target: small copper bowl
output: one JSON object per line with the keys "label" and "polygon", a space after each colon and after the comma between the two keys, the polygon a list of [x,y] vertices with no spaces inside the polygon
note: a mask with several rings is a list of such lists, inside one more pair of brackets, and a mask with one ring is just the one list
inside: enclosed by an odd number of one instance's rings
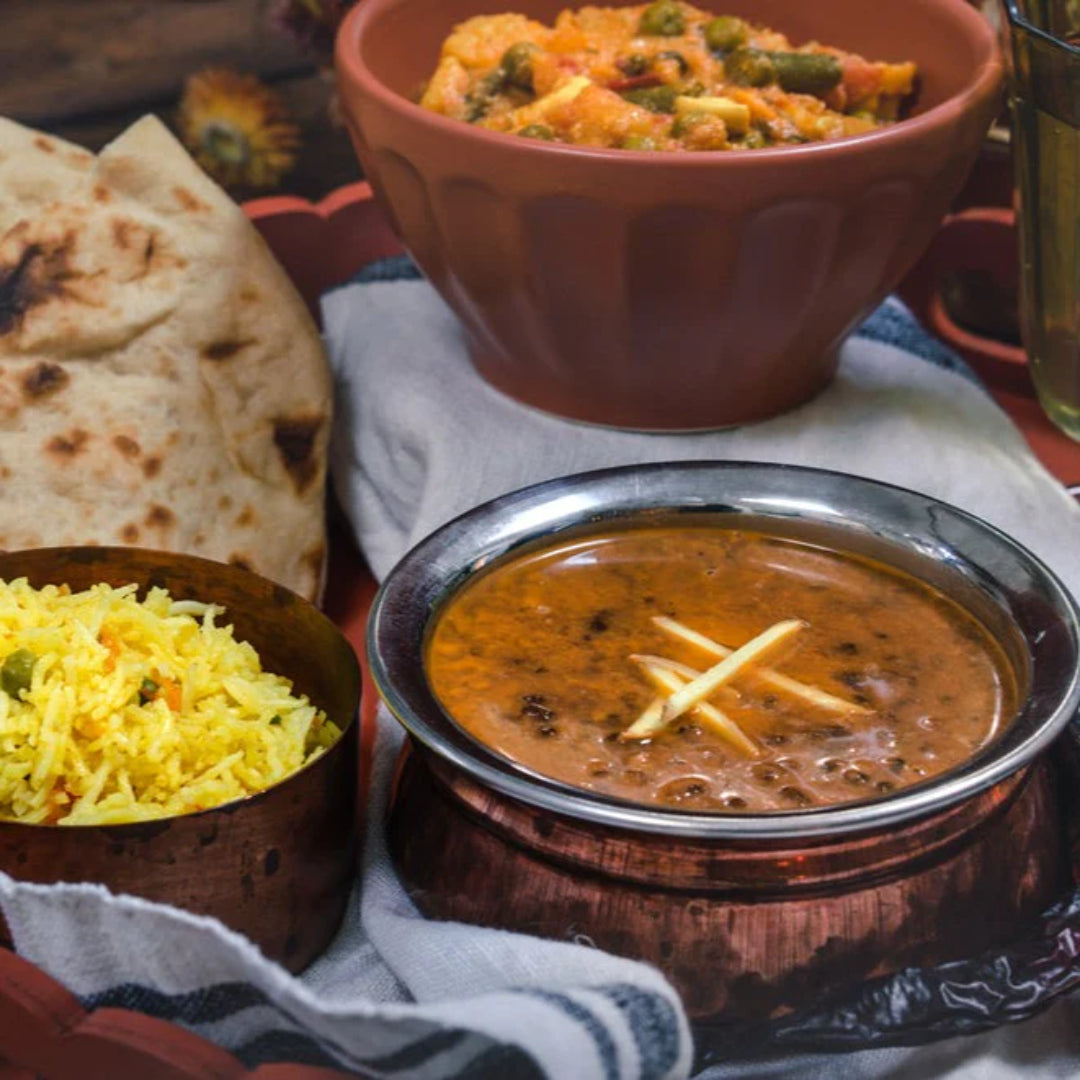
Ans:
{"label": "small copper bowl", "polygon": [[960,0],[921,0],[917,6],[849,0],[731,0],[710,7],[785,31],[796,41],[815,39],[878,58],[917,61],[922,75],[916,114],[894,126],[849,139],[747,152],[655,153],[576,147],[487,131],[422,109],[410,99],[435,69],[441,43],[456,24],[473,15],[512,10],[549,23],[568,0],[364,0],[347,15],[337,39],[336,64],[341,104],[365,174],[407,248],[464,325],[473,363],[489,383],[522,402],[574,419],[640,429],[701,429],[743,423],[793,408],[819,391],[833,378],[842,339],[901,279],[924,250],[967,176],[998,106],[1002,66],[991,26]]}
{"label": "small copper bowl", "polygon": [[[30,550],[0,555],[0,579],[28,578],[33,586],[67,583],[76,591],[100,583],[166,587],[174,597],[221,604],[238,637],[257,649],[265,669],[287,677],[344,731],[338,742],[314,762],[264,792],[202,812],[130,825],[42,826],[0,821],[0,870],[19,880],[41,883],[88,882],[216,918],[251,939],[270,957],[294,972],[302,970],[326,948],[340,924],[354,878],[357,849],[357,716],[361,678],[353,649],[332,623],[309,603],[279,585],[239,568],[184,555],[124,548],[85,547]],[[0,943],[10,944],[6,927],[0,915]]]}
{"label": "small copper bowl", "polygon": [[[671,977],[695,1019],[761,1019],[811,1003],[865,978],[970,955],[1008,940],[1053,898],[1066,879],[1064,836],[1045,753],[1080,705],[1080,612],[1071,596],[1042,564],[1003,534],[975,518],[923,495],[839,474],[780,466],[703,463],[618,468],[554,481],[497,499],[447,525],[408,554],[388,576],[376,601],[368,631],[373,678],[391,710],[414,737],[396,786],[390,824],[391,854],[419,906],[428,914],[572,940],[583,936],[604,949],[653,962]],[[952,772],[884,797],[824,808],[765,814],[701,814],[633,804],[546,779],[493,753],[452,722],[436,701],[424,674],[425,636],[439,607],[473,574],[511,551],[629,520],[675,522],[692,517],[862,554],[915,575],[968,608],[1000,641],[1022,692],[1019,714],[996,741]]]}

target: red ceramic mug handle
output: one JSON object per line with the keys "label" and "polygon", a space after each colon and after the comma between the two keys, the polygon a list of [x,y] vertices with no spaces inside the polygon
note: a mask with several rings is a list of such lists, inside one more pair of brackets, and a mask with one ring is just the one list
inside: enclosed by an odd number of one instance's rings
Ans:
{"label": "red ceramic mug handle", "polygon": [[1015,216],[1011,209],[996,207],[974,207],[947,217],[921,260],[901,285],[900,293],[926,328],[943,340],[966,360],[992,388],[1030,396],[1033,392],[1024,349],[970,332],[958,325],[949,314],[942,299],[941,288],[945,276],[956,271],[977,270],[990,273],[995,279],[1015,287],[1019,265]]}

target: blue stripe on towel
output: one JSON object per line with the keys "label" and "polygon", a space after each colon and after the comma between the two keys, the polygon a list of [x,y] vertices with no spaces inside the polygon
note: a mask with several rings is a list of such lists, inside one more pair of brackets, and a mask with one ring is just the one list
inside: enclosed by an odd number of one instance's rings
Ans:
{"label": "blue stripe on towel", "polygon": [[342,1069],[342,1062],[328,1055],[313,1038],[298,1032],[274,1030],[262,1033],[232,1051],[247,1070],[254,1070],[265,1064],[292,1064],[316,1066],[338,1070]]}
{"label": "blue stripe on towel", "polygon": [[626,1024],[631,1031],[640,1056],[642,1076],[665,1076],[675,1065],[679,1056],[678,1019],[670,1001],[660,995],[647,992],[630,983],[596,987],[597,992],[608,998],[624,1015]]}
{"label": "blue stripe on towel", "polygon": [[619,1070],[616,1046],[609,1032],[590,1010],[565,994],[547,991],[536,988],[516,989],[514,992],[533,997],[559,1009],[583,1026],[593,1040],[597,1047],[605,1077],[609,1080],[618,1080]]}
{"label": "blue stripe on towel", "polygon": [[83,1007],[90,1011],[100,1008],[118,1008],[140,1012],[162,1020],[179,1021],[188,1026],[218,1022],[248,1008],[263,1005],[273,1006],[262,992],[248,983],[234,982],[211,985],[186,994],[168,995],[151,988],[131,983],[123,984],[81,999]]}
{"label": "blue stripe on towel", "polygon": [[[951,350],[925,330],[906,307],[893,297],[883,303],[854,331],[853,336],[893,346],[940,368],[955,373],[978,385],[982,385],[974,372]],[[386,257],[366,265],[349,281],[335,288],[342,288],[350,285],[424,280],[423,275],[408,255]]]}
{"label": "blue stripe on towel", "polygon": [[[543,1080],[544,1074],[532,1057],[518,1047],[501,1044],[462,1029],[446,1028],[425,1034],[394,1051],[376,1057],[360,1057],[334,1045],[332,1040],[305,1035],[302,1024],[251,984],[236,982],[211,985],[192,992],[172,995],[134,983],[123,984],[81,999],[82,1006],[89,1011],[101,1008],[122,1008],[174,1023],[195,1031],[224,1021],[251,1008],[267,1009],[267,1029],[231,1051],[249,1069],[271,1063],[299,1063],[335,1068],[360,1068],[376,1070],[384,1075],[418,1070],[446,1052],[460,1049],[467,1039],[475,1042],[479,1050],[454,1072],[445,1074],[446,1080]],[[600,1035],[607,1039],[607,1032],[600,1028]]]}
{"label": "blue stripe on towel", "polygon": [[893,346],[945,370],[953,372],[979,385],[980,381],[971,369],[951,350],[924,329],[911,312],[900,301],[890,298],[876,309],[854,332],[853,336]]}
{"label": "blue stripe on towel", "polygon": [[410,257],[405,255],[387,257],[368,264],[357,273],[347,284],[367,284],[375,282],[412,281],[423,280],[422,274]]}

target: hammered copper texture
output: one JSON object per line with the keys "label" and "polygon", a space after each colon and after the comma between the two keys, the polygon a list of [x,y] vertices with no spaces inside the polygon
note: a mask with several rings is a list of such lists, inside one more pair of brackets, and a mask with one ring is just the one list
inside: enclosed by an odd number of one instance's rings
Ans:
{"label": "hammered copper texture", "polygon": [[[466,0],[367,0],[353,9],[338,37],[337,64],[341,100],[366,174],[410,252],[464,324],[475,366],[491,384],[526,403],[570,418],[644,429],[695,429],[743,423],[789,409],[821,390],[834,374],[842,339],[895,286],[926,246],[969,171],[997,106],[1000,66],[992,32],[978,14],[954,0],[917,0],[901,5],[867,5],[861,0],[732,0],[723,9],[790,32],[795,40],[815,38],[878,57],[918,60],[922,74],[919,114],[887,131],[839,142],[746,153],[669,154],[592,151],[491,133],[420,110],[407,100],[434,68],[440,43],[452,26],[469,16],[507,7]],[[520,0],[512,9],[549,21],[565,0]]]}
{"label": "hammered copper texture", "polygon": [[419,751],[406,758],[396,788],[388,833],[392,856],[414,901],[429,916],[504,928],[562,940],[588,940],[601,949],[654,963],[674,982],[693,1020],[762,1020],[909,965],[928,965],[968,956],[1013,938],[1024,923],[1047,905],[1064,882],[1063,830],[1048,770],[1042,763],[955,808],[907,825],[818,843],[694,841],[605,829],[524,806],[480,786]]}
{"label": "hammered copper texture", "polygon": [[[357,722],[359,674],[352,648],[331,622],[295,594],[245,570],[186,556],[129,549],[48,549],[0,555],[0,579],[26,576],[36,586],[65,583],[77,590],[98,582],[166,586],[174,596],[223,604],[238,638],[252,642],[266,669],[287,676],[345,730],[342,739],[311,765],[272,788],[245,800],[195,814],[126,826],[36,826],[0,821],[0,870],[19,880],[44,883],[60,881],[102,883],[117,893],[128,893],[218,918],[259,945],[268,956],[299,972],[324,950],[340,924],[353,880],[356,856]],[[0,943],[7,943],[6,927],[0,915]]]}

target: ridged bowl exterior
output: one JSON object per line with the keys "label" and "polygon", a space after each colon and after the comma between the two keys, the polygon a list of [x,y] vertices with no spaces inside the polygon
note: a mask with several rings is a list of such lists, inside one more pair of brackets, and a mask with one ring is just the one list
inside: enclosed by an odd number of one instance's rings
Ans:
{"label": "ridged bowl exterior", "polygon": [[[365,0],[347,18],[339,35],[337,57],[341,99],[358,155],[378,197],[411,254],[462,321],[476,368],[492,385],[526,403],[577,420],[644,429],[698,429],[736,424],[788,410],[822,389],[835,372],[839,344],[918,259],[970,170],[998,102],[1000,64],[992,32],[976,13],[951,0],[922,0],[890,7],[835,0],[815,5],[811,21],[799,0],[759,0],[753,5],[725,2],[725,11],[753,7],[755,21],[890,58],[919,60],[926,111],[890,129],[834,143],[742,153],[651,154],[566,147],[491,133],[423,111],[407,98],[434,68],[439,44],[451,27],[470,15],[507,7],[469,0]],[[549,21],[563,4],[550,0],[523,0],[508,7]]]}

